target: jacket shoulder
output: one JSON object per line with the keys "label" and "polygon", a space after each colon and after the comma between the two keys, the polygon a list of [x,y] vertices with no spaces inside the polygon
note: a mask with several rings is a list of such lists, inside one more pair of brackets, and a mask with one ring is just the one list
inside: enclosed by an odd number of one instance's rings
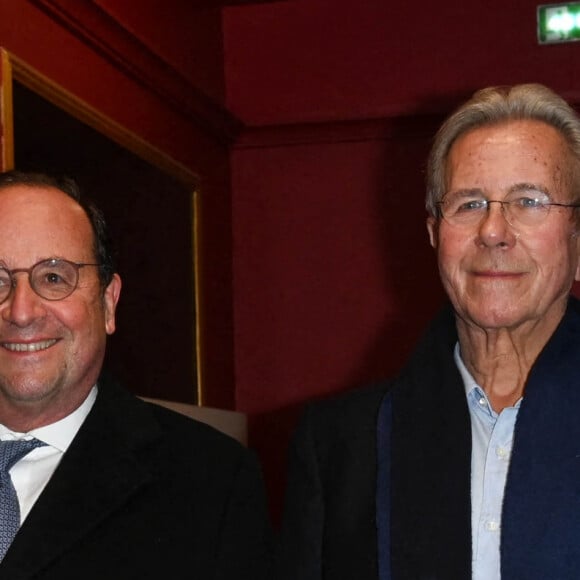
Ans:
{"label": "jacket shoulder", "polygon": [[342,439],[347,440],[355,438],[359,435],[375,431],[380,404],[390,387],[391,381],[385,381],[356,389],[328,399],[311,403],[304,410],[296,432],[296,437],[301,438],[307,431],[309,436],[320,443],[327,441],[331,443]]}

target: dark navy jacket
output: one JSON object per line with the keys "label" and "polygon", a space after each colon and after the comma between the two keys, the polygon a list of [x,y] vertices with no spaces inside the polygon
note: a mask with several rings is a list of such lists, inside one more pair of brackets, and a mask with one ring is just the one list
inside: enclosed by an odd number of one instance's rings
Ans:
{"label": "dark navy jacket", "polygon": [[[447,308],[432,324],[404,371],[394,380],[310,407],[299,426],[292,450],[286,508],[278,557],[278,578],[286,580],[374,580],[378,578],[395,580],[462,580],[471,578],[471,517],[470,494],[471,428],[463,384],[452,355],[457,338],[452,311]],[[515,431],[511,462],[506,485],[502,523],[502,578],[509,580],[580,579],[580,305],[572,298],[566,316],[534,364],[528,380]],[[433,414],[433,406],[442,410]]]}

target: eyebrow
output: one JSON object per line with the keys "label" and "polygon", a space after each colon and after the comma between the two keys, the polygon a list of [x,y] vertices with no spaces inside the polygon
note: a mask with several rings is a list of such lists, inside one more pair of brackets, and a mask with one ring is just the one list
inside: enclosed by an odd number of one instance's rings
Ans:
{"label": "eyebrow", "polygon": [[466,188],[464,189],[460,189],[446,192],[442,199],[451,195],[455,196],[464,197],[476,197],[474,196],[484,197],[484,193],[482,189],[478,188]]}
{"label": "eyebrow", "polygon": [[[521,192],[536,192],[548,197],[551,198],[549,191],[546,187],[540,184],[528,182],[520,182],[509,187],[506,195]],[[443,197],[444,198],[450,195],[458,196],[463,198],[470,197],[486,197],[485,191],[480,188],[466,188],[464,189],[460,189],[447,192]]]}
{"label": "eyebrow", "polygon": [[552,197],[548,189],[544,186],[539,184],[531,183],[518,183],[509,188],[508,194],[522,192],[526,191],[531,192],[537,192],[550,199]]}

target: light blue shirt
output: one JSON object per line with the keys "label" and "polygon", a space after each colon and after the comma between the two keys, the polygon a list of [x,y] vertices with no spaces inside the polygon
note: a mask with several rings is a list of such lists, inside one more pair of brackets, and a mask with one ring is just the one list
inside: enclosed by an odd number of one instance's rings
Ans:
{"label": "light blue shirt", "polygon": [[472,580],[500,580],[500,556],[501,520],[503,497],[512,448],[514,429],[521,399],[514,406],[503,409],[499,414],[494,411],[485,393],[472,377],[461,359],[459,345],[456,345],[454,357],[464,383],[471,421],[472,441],[471,481],[472,521]]}

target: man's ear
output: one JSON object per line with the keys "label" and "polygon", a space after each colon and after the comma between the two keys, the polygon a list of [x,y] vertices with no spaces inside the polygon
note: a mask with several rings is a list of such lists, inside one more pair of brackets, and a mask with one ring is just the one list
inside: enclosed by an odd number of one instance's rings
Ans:
{"label": "man's ear", "polygon": [[428,216],[426,223],[427,228],[429,236],[431,246],[435,249],[437,248],[438,226],[438,220],[433,216]]}
{"label": "man's ear", "polygon": [[120,295],[122,285],[120,276],[118,274],[114,274],[111,281],[105,290],[103,299],[104,303],[105,323],[105,327],[107,334],[112,335],[115,331],[115,314],[116,308]]}

